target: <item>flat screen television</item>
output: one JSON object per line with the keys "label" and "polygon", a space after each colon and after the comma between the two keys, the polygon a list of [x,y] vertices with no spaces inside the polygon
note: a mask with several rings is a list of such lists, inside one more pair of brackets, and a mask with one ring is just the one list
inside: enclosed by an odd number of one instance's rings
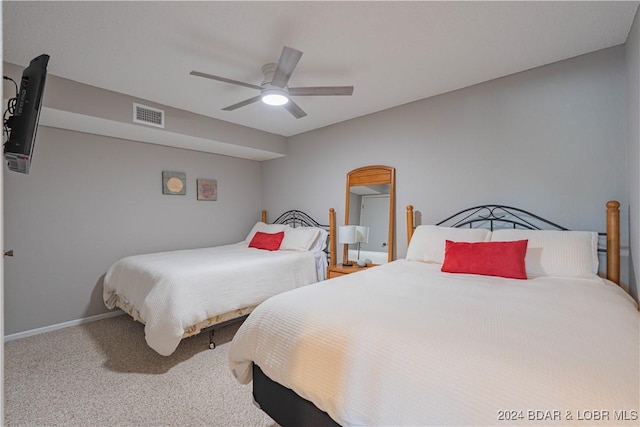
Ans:
{"label": "flat screen television", "polygon": [[49,56],[44,54],[33,59],[23,72],[14,112],[9,122],[10,133],[8,140],[4,146],[4,155],[10,170],[26,174],[29,173],[36,136],[47,71]]}

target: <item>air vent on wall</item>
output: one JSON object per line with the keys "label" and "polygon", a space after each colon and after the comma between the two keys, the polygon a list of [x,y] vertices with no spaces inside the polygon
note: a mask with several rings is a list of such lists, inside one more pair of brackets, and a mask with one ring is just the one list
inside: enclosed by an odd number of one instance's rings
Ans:
{"label": "air vent on wall", "polygon": [[134,103],[133,106],[133,120],[135,123],[139,123],[153,126],[157,127],[164,128],[164,111],[155,108]]}

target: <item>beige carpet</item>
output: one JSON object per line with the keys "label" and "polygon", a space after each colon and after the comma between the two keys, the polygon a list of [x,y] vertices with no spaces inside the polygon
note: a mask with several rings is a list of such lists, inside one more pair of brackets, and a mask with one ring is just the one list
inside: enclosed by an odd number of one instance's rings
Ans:
{"label": "beige carpet", "polygon": [[213,350],[208,349],[208,335],[204,334],[183,340],[174,354],[168,357],[160,356],[146,345],[142,325],[123,315],[5,343],[5,426],[157,426],[162,425],[185,426],[277,426],[271,419],[253,405],[250,385],[243,386],[236,382],[227,366],[227,357],[230,341],[240,324],[228,326],[215,332],[217,347]]}

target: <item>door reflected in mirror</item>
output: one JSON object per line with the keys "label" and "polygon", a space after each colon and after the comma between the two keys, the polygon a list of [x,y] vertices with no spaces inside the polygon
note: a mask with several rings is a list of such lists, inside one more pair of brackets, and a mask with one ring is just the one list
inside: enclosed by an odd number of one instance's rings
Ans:
{"label": "door reflected in mirror", "polygon": [[369,166],[356,169],[347,174],[347,192],[345,220],[345,225],[353,225],[360,226],[361,231],[358,238],[358,243],[343,246],[343,262],[357,262],[366,260],[373,264],[381,264],[393,260],[394,220],[395,169],[387,166]]}
{"label": "door reflected in mirror", "polygon": [[[350,196],[349,225],[357,225],[367,227],[368,231],[368,236],[359,243],[360,255],[360,259],[370,259],[372,263],[377,264],[388,262],[388,242],[389,236],[388,232],[389,220],[390,194],[390,184],[382,184],[384,185],[366,186],[354,186],[350,187]],[[350,249],[349,259],[357,259],[357,252],[354,258],[353,247],[355,245],[350,245]]]}

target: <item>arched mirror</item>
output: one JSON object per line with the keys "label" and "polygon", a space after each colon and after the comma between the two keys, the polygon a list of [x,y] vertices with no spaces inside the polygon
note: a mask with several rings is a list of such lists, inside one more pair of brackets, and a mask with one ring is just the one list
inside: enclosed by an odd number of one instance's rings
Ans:
{"label": "arched mirror", "polygon": [[344,224],[356,227],[340,227],[341,236],[337,237],[340,243],[353,242],[344,245],[343,254],[343,264],[355,263],[359,260],[370,260],[374,265],[389,262],[393,259],[395,195],[395,168],[379,165],[362,167],[351,171],[347,175],[346,191],[345,220]]}

